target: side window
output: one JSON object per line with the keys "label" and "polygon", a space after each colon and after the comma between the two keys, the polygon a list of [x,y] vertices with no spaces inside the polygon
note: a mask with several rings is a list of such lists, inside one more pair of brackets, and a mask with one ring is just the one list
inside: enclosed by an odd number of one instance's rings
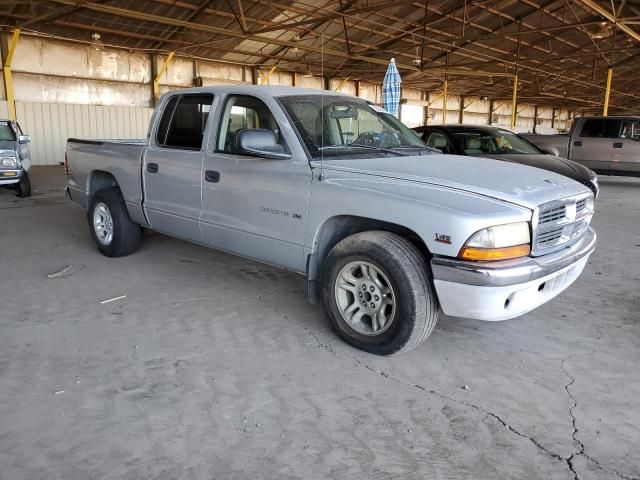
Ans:
{"label": "side window", "polygon": [[620,133],[621,121],[613,119],[602,119],[594,118],[585,120],[582,129],[580,133],[580,137],[595,138],[617,138]]}
{"label": "side window", "polygon": [[213,98],[212,94],[187,94],[179,96],[172,97],[166,106],[158,128],[157,139],[158,144],[165,147],[195,150],[201,150],[203,138]]}
{"label": "side window", "polygon": [[449,143],[447,138],[444,134],[437,132],[431,132],[426,142],[429,147],[437,149],[445,153],[450,153]]}
{"label": "side window", "polygon": [[276,137],[276,142],[284,146],[279,127],[273,115],[267,106],[260,100],[254,97],[243,95],[233,95],[228,97],[224,109],[220,125],[216,151],[228,153],[238,153],[235,149],[235,136],[239,130],[246,129],[266,129],[272,131]]}

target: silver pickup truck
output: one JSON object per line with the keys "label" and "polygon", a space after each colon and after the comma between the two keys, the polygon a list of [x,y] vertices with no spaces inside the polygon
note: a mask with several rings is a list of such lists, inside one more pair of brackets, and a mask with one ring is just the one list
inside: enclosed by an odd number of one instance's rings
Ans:
{"label": "silver pickup truck", "polygon": [[0,119],[0,187],[10,188],[20,197],[27,197],[31,195],[31,183],[28,173],[31,163],[29,147],[30,136],[24,135],[18,123],[11,120]]}
{"label": "silver pickup truck", "polygon": [[68,196],[86,208],[92,235],[101,253],[112,257],[130,254],[139,246],[141,226],[203,245],[248,257],[306,275],[310,301],[322,301],[329,320],[336,332],[350,344],[376,354],[393,354],[413,349],[431,334],[441,309],[447,315],[485,320],[505,320],[527,313],[565,290],[580,274],[595,247],[596,235],[589,225],[594,211],[594,196],[587,187],[556,173],[506,162],[434,153],[404,125],[387,119],[361,99],[335,93],[289,87],[218,86],[166,93],[153,116],[146,141],[68,140],[67,153],[69,173]]}
{"label": "silver pickup truck", "polygon": [[522,134],[525,138],[538,147],[554,155],[566,158],[577,162],[599,173],[613,175],[640,176],[640,116],[630,117],[583,117],[575,119],[568,134],[546,135]]}

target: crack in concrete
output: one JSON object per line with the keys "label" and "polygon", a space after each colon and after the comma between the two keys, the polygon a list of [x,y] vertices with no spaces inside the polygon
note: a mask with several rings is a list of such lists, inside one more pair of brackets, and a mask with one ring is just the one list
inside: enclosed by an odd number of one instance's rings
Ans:
{"label": "crack in concrete", "polygon": [[[412,387],[436,396],[444,400],[466,406],[494,419],[505,428],[516,435],[527,440],[547,456],[567,465],[575,480],[580,480],[573,463],[574,459],[578,456],[583,456],[595,464],[597,468],[626,480],[640,480],[640,477],[629,476],[601,464],[585,452],[585,446],[577,437],[578,430],[576,424],[576,419],[572,411],[577,407],[577,401],[570,392],[569,387],[575,383],[575,379],[564,369],[564,364],[568,359],[578,356],[588,356],[594,354],[595,350],[585,355],[569,355],[561,360],[561,369],[570,380],[564,387],[566,392],[573,401],[573,405],[569,409],[569,413],[572,423],[572,439],[579,445],[580,449],[566,457],[560,455],[549,450],[534,438],[514,428],[500,416],[476,404],[455,398],[448,395],[415,383],[407,382],[392,376],[382,370],[377,370],[367,364],[357,357],[346,353],[342,353],[323,343],[315,332],[306,326],[301,325],[315,340],[318,347],[333,354],[354,360],[356,364],[376,374],[402,385]],[[292,321],[288,316],[274,307],[275,313],[288,321]]]}
{"label": "crack in concrete", "polygon": [[560,364],[560,368],[569,380],[564,386],[565,391],[574,404],[567,409],[571,419],[573,431],[572,432],[572,439],[579,445],[579,450],[573,453],[567,457],[566,461],[576,480],[578,480],[578,475],[574,467],[573,462],[576,457],[582,456],[592,462],[598,468],[606,472],[627,480],[640,480],[640,477],[630,476],[619,472],[607,466],[603,465],[594,458],[585,452],[586,447],[582,441],[577,437],[578,431],[576,423],[576,418],[574,411],[578,404],[577,400],[570,391],[570,387],[575,383],[575,379],[568,371],[565,367],[565,364],[569,359],[577,357],[586,357],[594,354],[596,351],[595,349],[588,353],[581,355],[570,355],[563,358]]}

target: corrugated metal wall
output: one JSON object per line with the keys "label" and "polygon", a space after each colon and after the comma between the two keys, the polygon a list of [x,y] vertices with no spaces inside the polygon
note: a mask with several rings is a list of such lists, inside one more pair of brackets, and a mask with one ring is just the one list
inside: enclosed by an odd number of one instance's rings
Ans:
{"label": "corrugated metal wall", "polygon": [[8,105],[7,101],[0,101],[0,118],[4,118],[5,119],[9,117],[8,106]]}
{"label": "corrugated metal wall", "polygon": [[[140,139],[146,136],[148,125],[153,109],[141,107],[123,107],[27,102],[16,102],[17,119],[24,133],[31,136],[30,146],[33,165],[54,165],[63,161],[66,141],[70,137],[93,139]],[[0,116],[2,116],[2,105],[0,105]]]}

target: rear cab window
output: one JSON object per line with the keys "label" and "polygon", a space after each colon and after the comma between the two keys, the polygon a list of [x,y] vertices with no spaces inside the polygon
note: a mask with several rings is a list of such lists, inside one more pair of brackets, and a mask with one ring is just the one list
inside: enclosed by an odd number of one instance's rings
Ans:
{"label": "rear cab window", "polygon": [[165,105],[156,134],[156,142],[158,146],[166,148],[173,148],[191,150],[201,150],[213,99],[213,94],[184,94],[172,96]]}
{"label": "rear cab window", "polygon": [[625,119],[622,123],[622,129],[621,127],[619,138],[628,139],[636,141],[640,141],[640,120],[634,119]]}

